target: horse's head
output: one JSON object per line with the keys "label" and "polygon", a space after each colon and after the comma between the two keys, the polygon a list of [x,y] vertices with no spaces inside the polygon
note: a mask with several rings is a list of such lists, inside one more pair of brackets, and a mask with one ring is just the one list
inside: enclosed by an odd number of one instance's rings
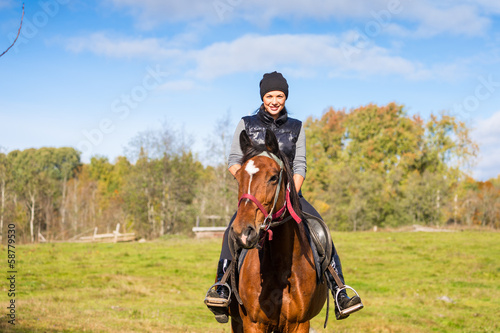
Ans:
{"label": "horse's head", "polygon": [[289,171],[287,172],[287,163],[282,161],[283,157],[280,152],[277,139],[272,131],[266,130],[265,145],[253,145],[245,130],[240,134],[240,144],[243,154],[242,166],[235,175],[239,185],[239,204],[236,217],[232,226],[232,231],[239,246],[246,248],[255,248],[260,240],[260,233],[266,219],[285,205],[285,185],[290,180]]}

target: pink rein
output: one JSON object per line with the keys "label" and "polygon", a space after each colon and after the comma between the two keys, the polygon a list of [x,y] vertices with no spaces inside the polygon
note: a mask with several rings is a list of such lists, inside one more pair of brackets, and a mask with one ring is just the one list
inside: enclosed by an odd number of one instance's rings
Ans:
{"label": "pink rein", "polygon": [[[264,206],[254,196],[250,194],[243,194],[240,198],[238,204],[238,208],[242,200],[247,199],[251,201],[256,204],[259,209],[263,214],[266,217],[264,221],[270,219],[269,223],[276,219],[280,218],[282,220],[281,216],[282,216],[286,209],[288,208],[289,212],[292,217],[297,223],[301,223],[301,218],[297,215],[292,206],[290,198],[290,189],[287,185],[286,193],[286,197],[285,202],[282,208],[272,215],[268,213]],[[269,230],[270,224],[266,226],[266,230],[269,234],[270,240],[272,240],[272,232]]]}

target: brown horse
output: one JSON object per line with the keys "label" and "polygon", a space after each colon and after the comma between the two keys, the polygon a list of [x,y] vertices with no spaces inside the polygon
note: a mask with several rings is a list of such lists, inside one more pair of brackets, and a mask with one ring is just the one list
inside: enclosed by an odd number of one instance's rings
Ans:
{"label": "brown horse", "polygon": [[304,226],[300,219],[301,214],[289,164],[284,155],[280,152],[277,140],[273,132],[268,130],[265,137],[265,146],[254,146],[244,130],[240,136],[240,145],[244,155],[241,169],[235,174],[239,187],[239,204],[236,217],[232,225],[231,236],[239,247],[249,249],[239,271],[239,295],[243,304],[238,304],[233,297],[230,308],[232,331],[249,333],[260,332],[309,332],[310,325],[309,321],[321,311],[327,296],[327,285],[317,281],[314,260]]}

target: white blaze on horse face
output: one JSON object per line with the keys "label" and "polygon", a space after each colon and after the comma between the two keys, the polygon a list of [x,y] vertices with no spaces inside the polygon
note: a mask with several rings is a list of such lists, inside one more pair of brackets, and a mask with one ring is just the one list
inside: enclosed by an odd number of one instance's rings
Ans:
{"label": "white blaze on horse face", "polygon": [[[253,160],[250,160],[247,164],[245,168],[245,170],[250,176],[250,178],[248,188],[248,194],[250,194],[250,189],[253,176],[253,175],[257,173],[260,169],[256,167]],[[245,203],[246,205],[246,202]]]}

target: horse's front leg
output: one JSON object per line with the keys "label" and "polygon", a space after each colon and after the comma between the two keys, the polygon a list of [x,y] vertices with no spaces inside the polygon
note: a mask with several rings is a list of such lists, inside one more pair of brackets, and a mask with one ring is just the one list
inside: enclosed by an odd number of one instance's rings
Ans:
{"label": "horse's front leg", "polygon": [[243,326],[241,321],[237,321],[233,319],[231,321],[231,332],[234,333],[244,333],[244,331]]}
{"label": "horse's front leg", "polygon": [[[299,323],[287,324],[284,328],[273,330],[272,329],[261,331],[254,331],[257,332],[264,332],[285,333],[309,333],[310,331],[310,323],[309,321],[304,323]],[[247,331],[245,328],[244,332],[246,333]]]}
{"label": "horse's front leg", "polygon": [[250,321],[248,317],[244,317],[246,318],[242,318],[242,323],[232,323],[232,332],[235,333],[271,333],[273,332],[273,328],[271,326],[262,324],[263,323],[257,323]]}
{"label": "horse's front leg", "polygon": [[295,327],[294,327],[287,331],[287,332],[294,333],[309,333],[310,329],[310,322],[308,321],[304,323],[302,323],[296,324]]}

